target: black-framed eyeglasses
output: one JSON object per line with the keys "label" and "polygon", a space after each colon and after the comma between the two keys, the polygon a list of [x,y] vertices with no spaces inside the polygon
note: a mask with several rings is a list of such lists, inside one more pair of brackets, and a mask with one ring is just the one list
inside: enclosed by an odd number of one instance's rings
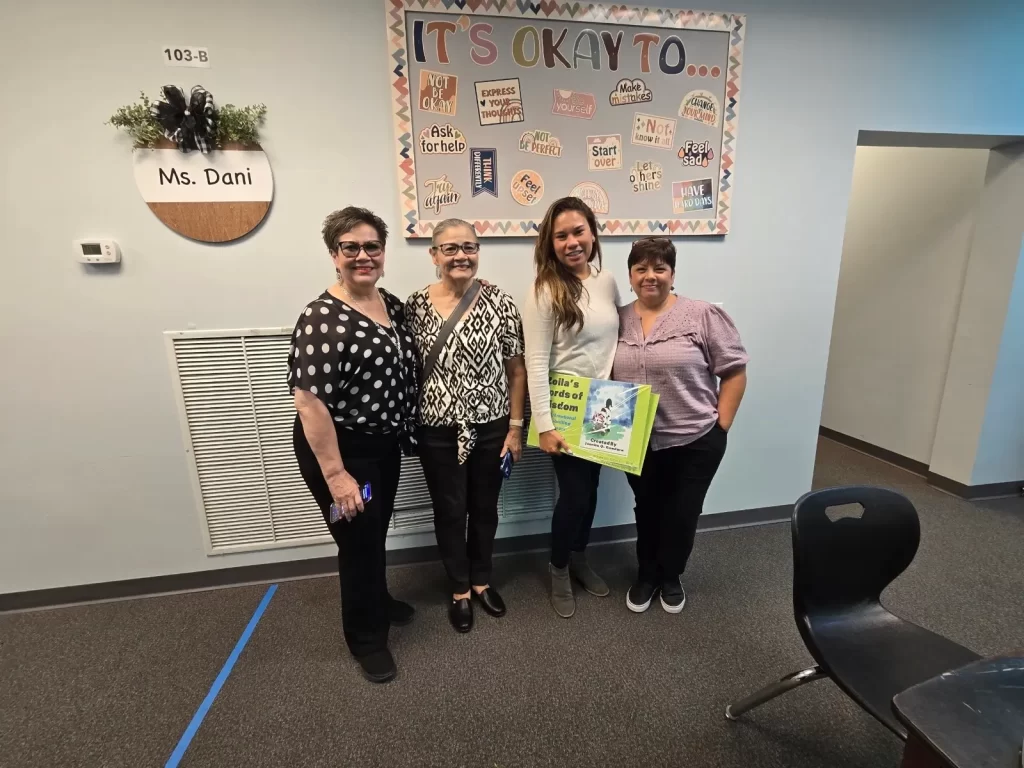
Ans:
{"label": "black-framed eyeglasses", "polygon": [[468,241],[461,243],[446,243],[434,247],[446,256],[454,256],[461,251],[467,255],[473,255],[478,253],[480,249],[480,243]]}
{"label": "black-framed eyeglasses", "polygon": [[354,241],[342,241],[338,243],[337,248],[346,258],[356,258],[362,250],[367,256],[372,258],[381,255],[385,246],[379,241],[373,240],[363,243],[358,243]]}

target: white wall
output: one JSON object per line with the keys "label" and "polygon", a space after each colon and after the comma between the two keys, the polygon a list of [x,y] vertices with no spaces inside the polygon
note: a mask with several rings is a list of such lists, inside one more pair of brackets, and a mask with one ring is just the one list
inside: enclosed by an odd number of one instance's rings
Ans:
{"label": "white wall", "polygon": [[[1010,473],[1011,467],[1021,468],[1020,457],[1022,453],[1020,428],[1024,423],[1021,389],[1013,374],[1021,369],[1021,327],[1010,325],[1022,310],[1011,303],[1024,232],[1021,202],[1024,198],[1024,144],[990,152],[960,305],[929,471],[966,485],[1024,480],[1024,473]],[[999,476],[999,480],[978,480],[975,476],[989,478]]]}
{"label": "white wall", "polygon": [[974,466],[970,483],[977,485],[993,483],[1016,482],[1024,485],[1024,250],[1022,250],[1018,262],[985,416]]}
{"label": "white wall", "polygon": [[[317,232],[324,214],[346,203],[366,204],[397,224],[399,211],[393,171],[384,12],[377,0],[254,0],[243,7],[221,0],[154,2],[42,0],[5,7],[0,42],[8,67],[0,116],[0,221],[5,237],[0,330],[0,591],[14,591],[330,554],[329,546],[210,558],[204,555],[161,335],[165,329],[291,325],[300,307],[333,276]],[[749,13],[731,236],[683,242],[677,286],[690,295],[723,302],[736,319],[751,353],[750,386],[725,462],[706,505],[711,512],[790,503],[810,486],[857,130],[1024,134],[1024,47],[1024,7],[986,0],[965,14],[962,3],[896,0],[819,5],[808,0],[730,0],[727,10]],[[265,102],[270,109],[264,144],[274,168],[277,194],[269,218],[256,234],[235,245],[209,247],[178,238],[151,215],[134,189],[128,143],[102,124],[115,107],[169,81],[207,86],[221,103]],[[528,242],[487,243],[482,272],[521,299],[530,279]],[[92,273],[71,260],[70,240],[99,233],[119,238],[125,263],[118,273]],[[432,275],[425,252],[397,241],[389,249],[388,287],[401,294],[424,285]],[[157,50],[171,42],[209,46],[214,64],[209,71],[166,69]],[[624,479],[607,473],[597,524],[629,521],[631,501]],[[624,281],[628,241],[616,240],[606,248],[615,275]]]}
{"label": "white wall", "polygon": [[932,449],[974,227],[976,208],[984,183],[989,151],[978,149],[931,149],[896,147],[859,147],[856,153],[829,354],[821,424],[826,427],[928,465]]}

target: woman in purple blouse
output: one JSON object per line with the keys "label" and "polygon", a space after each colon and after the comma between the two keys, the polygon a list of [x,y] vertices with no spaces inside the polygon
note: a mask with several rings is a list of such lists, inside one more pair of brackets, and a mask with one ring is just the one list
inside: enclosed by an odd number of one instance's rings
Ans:
{"label": "woman in purple blouse", "polygon": [[686,602],[680,578],[691,552],[704,498],[726,450],[727,436],[745,391],[747,355],[732,320],[721,308],[673,294],[676,252],[669,238],[651,238],[635,241],[628,258],[630,284],[637,300],[619,308],[620,326],[613,371],[616,380],[650,385],[660,400],[642,474],[626,476],[634,492],[637,533],[638,578],[627,593],[627,608],[638,613],[646,610],[657,593],[666,612],[679,614]]}

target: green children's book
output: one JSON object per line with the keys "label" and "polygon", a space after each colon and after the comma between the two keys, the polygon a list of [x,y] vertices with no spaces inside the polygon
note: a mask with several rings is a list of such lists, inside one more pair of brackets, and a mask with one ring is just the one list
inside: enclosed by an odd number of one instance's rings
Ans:
{"label": "green children's book", "polygon": [[[555,372],[549,376],[551,413],[554,426],[569,445],[574,456],[633,474],[641,473],[659,398],[648,385],[589,378]],[[540,441],[535,423],[531,422],[527,445],[537,447]]]}

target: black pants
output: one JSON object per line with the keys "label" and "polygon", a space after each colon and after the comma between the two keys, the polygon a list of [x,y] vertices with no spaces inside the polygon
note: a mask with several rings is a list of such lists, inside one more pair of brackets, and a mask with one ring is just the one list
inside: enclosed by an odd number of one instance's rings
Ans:
{"label": "black pants", "polygon": [[333,500],[316,458],[304,435],[300,420],[296,417],[293,433],[293,443],[301,474],[321,510],[331,534],[338,546],[338,556],[343,630],[346,643],[354,656],[363,656],[386,647],[390,625],[389,618],[390,597],[386,580],[385,541],[394,507],[401,467],[401,454],[398,439],[394,435],[360,434],[341,429],[337,430],[339,448],[346,469],[361,486],[369,481],[373,498],[365,504],[364,511],[350,521],[341,518],[333,524],[329,522],[329,509]]}
{"label": "black pants", "polygon": [[596,510],[599,479],[601,465],[564,454],[552,455],[552,460],[559,488],[559,495],[555,504],[552,522],[552,541],[551,564],[558,568],[564,568],[569,562],[571,552],[583,552],[587,546]]}
{"label": "black pants", "polygon": [[642,475],[626,475],[635,496],[635,513],[637,532],[638,579],[655,585],[682,574],[692,551],[698,521],[706,494],[726,450],[727,434],[716,424],[710,432],[688,445],[647,452]]}
{"label": "black pants", "polygon": [[465,464],[458,464],[457,428],[451,427],[421,427],[419,433],[420,459],[433,506],[435,533],[444,566],[456,594],[468,593],[471,585],[484,586],[490,583],[494,539],[498,523],[497,505],[503,477],[500,471],[500,455],[509,427],[509,418],[505,417],[488,423],[476,425],[477,441]]}

